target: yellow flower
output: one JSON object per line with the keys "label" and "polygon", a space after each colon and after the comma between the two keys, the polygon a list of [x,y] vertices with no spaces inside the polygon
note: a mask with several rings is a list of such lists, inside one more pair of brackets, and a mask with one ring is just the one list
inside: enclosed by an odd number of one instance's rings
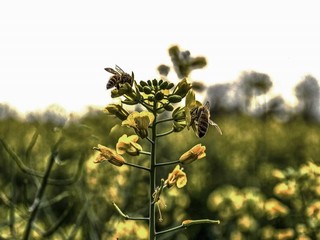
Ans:
{"label": "yellow flower", "polygon": [[182,155],[179,159],[179,161],[183,164],[189,164],[196,160],[203,158],[206,156],[205,149],[206,151],[206,147],[201,145],[202,144],[198,144],[196,145]]}
{"label": "yellow flower", "polygon": [[316,201],[314,202],[308,206],[306,210],[306,214],[307,216],[316,220],[320,220],[320,201]]}
{"label": "yellow flower", "polygon": [[122,123],[123,126],[127,126],[131,127],[135,130],[136,134],[142,138],[146,138],[148,135],[148,129],[149,125],[153,123],[154,119],[154,115],[152,113],[144,111],[139,113],[135,111],[130,114],[129,115],[126,120],[125,119]]}
{"label": "yellow flower", "polygon": [[125,159],[114,151],[114,150],[99,144],[98,143],[98,147],[94,147],[94,150],[96,150],[100,152],[100,153],[94,161],[94,163],[100,163],[105,161],[109,161],[112,164],[119,167],[123,165],[125,163]]}
{"label": "yellow flower", "polygon": [[275,236],[275,239],[283,240],[288,239],[293,239],[294,235],[295,234],[293,229],[289,228],[285,229],[281,229],[276,232],[274,238]]}
{"label": "yellow flower", "polygon": [[265,202],[265,203],[264,207],[267,214],[270,219],[273,219],[279,216],[283,216],[288,214],[289,212],[289,211],[288,207],[283,204],[277,200],[273,198],[270,199]]}
{"label": "yellow flower", "polygon": [[182,167],[181,170],[179,165],[177,165],[174,170],[170,173],[169,174],[167,179],[164,184],[169,188],[175,185],[179,188],[181,188],[185,186],[187,182],[187,178],[185,172],[184,174],[183,169]]}
{"label": "yellow flower", "polygon": [[284,197],[290,197],[295,195],[296,191],[296,183],[293,181],[289,181],[287,182],[283,182],[276,185],[273,190],[276,195]]}
{"label": "yellow flower", "polygon": [[142,151],[142,148],[137,142],[139,138],[137,135],[132,135],[128,137],[125,133],[124,135],[123,134],[119,139],[117,144],[116,145],[116,152],[119,154],[123,154],[127,152],[129,154],[133,156],[139,155],[139,152]]}

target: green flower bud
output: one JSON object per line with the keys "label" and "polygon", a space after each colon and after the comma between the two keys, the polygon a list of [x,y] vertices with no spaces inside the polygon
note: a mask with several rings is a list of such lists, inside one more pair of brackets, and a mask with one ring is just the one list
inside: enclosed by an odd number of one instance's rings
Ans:
{"label": "green flower bud", "polygon": [[153,79],[152,82],[153,86],[156,86],[154,87],[158,86],[158,81],[155,79]]}
{"label": "green flower bud", "polygon": [[168,105],[164,105],[164,109],[168,111],[173,111],[174,108],[172,104],[166,104]]}
{"label": "green flower bud", "polygon": [[169,83],[167,81],[163,81],[160,85],[160,87],[159,85],[160,89],[164,90],[165,89],[166,89]]}
{"label": "green flower bud", "polygon": [[164,94],[161,92],[157,92],[155,95],[155,99],[159,101],[163,99],[164,98]]}
{"label": "green flower bud", "polygon": [[148,85],[151,87],[152,87],[152,83],[151,80],[147,80]]}
{"label": "green flower bud", "polygon": [[148,96],[148,100],[150,101],[154,101],[154,96]]}
{"label": "green flower bud", "polygon": [[161,85],[163,81],[161,78],[159,81],[159,85]]}
{"label": "green flower bud", "polygon": [[175,86],[174,85],[173,83],[169,83],[166,89],[170,89]]}
{"label": "green flower bud", "polygon": [[182,99],[182,97],[178,95],[171,95],[168,97],[168,101],[171,103],[177,103],[181,101]]}
{"label": "green flower bud", "polygon": [[147,84],[145,81],[140,81],[140,85],[143,87],[148,85]]}
{"label": "green flower bud", "polygon": [[137,85],[138,90],[141,92],[143,92],[143,87],[141,85]]}
{"label": "green flower bud", "polygon": [[182,121],[183,119],[183,122],[186,118],[185,107],[179,107],[175,109],[172,114],[172,119],[173,117],[174,121]]}
{"label": "green flower bud", "polygon": [[146,94],[150,94],[152,91],[150,87],[146,86],[145,87],[144,85],[143,90]]}
{"label": "green flower bud", "polygon": [[178,84],[173,91],[173,94],[181,96],[182,98],[185,97],[188,92],[191,88],[192,87],[190,83],[187,83],[187,82],[186,78],[185,78],[181,80]]}
{"label": "green flower bud", "polygon": [[179,132],[183,130],[186,126],[186,122],[184,121],[180,121],[182,122],[173,122],[173,126],[174,132]]}

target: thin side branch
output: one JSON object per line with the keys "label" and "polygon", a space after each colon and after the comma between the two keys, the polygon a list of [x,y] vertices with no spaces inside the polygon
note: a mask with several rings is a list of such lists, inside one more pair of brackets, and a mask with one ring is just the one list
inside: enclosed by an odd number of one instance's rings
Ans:
{"label": "thin side branch", "polygon": [[150,169],[149,168],[134,164],[126,162],[122,164],[126,165],[136,168],[148,171],[149,173]]}
{"label": "thin side branch", "polygon": [[162,137],[170,134],[174,132],[174,131],[173,127],[172,129],[168,131],[163,133],[157,134],[157,137]]}
{"label": "thin side branch", "polygon": [[112,202],[114,203],[112,203],[120,215],[126,219],[124,220],[142,220],[149,221],[149,218],[143,217],[131,217],[123,213],[121,209],[115,204],[117,203]]}
{"label": "thin side branch", "polygon": [[185,228],[185,229],[192,225],[203,224],[220,224],[220,220],[219,220],[202,219],[198,220],[187,220],[183,221],[181,225],[165,230],[161,231],[156,233],[157,236],[160,235],[174,231],[176,231]]}
{"label": "thin side branch", "polygon": [[169,165],[178,164],[181,162],[178,160],[174,161],[162,163],[159,163],[155,164],[155,167],[159,167]]}

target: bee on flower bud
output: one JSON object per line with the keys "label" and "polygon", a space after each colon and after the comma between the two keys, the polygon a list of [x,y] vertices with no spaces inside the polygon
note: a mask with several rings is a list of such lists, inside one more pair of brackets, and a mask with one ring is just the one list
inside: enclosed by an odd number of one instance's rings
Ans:
{"label": "bee on flower bud", "polygon": [[106,88],[109,89],[116,87],[117,90],[119,90],[121,84],[129,83],[130,86],[134,85],[133,84],[133,75],[134,74],[130,75],[122,70],[119,66],[116,65],[115,69],[111,68],[105,68],[106,71],[114,75],[112,75],[107,83]]}

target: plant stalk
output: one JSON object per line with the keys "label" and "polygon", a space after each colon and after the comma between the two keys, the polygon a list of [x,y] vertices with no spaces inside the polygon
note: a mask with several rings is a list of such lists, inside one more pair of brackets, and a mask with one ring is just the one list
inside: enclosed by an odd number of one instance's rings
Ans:
{"label": "plant stalk", "polygon": [[149,240],[156,240],[156,226],[155,217],[155,204],[153,200],[153,193],[155,192],[156,184],[156,143],[157,133],[156,129],[157,121],[157,114],[156,109],[157,105],[155,100],[154,102],[153,107],[154,120],[152,126],[151,146],[151,155],[150,174],[150,178],[149,205]]}

